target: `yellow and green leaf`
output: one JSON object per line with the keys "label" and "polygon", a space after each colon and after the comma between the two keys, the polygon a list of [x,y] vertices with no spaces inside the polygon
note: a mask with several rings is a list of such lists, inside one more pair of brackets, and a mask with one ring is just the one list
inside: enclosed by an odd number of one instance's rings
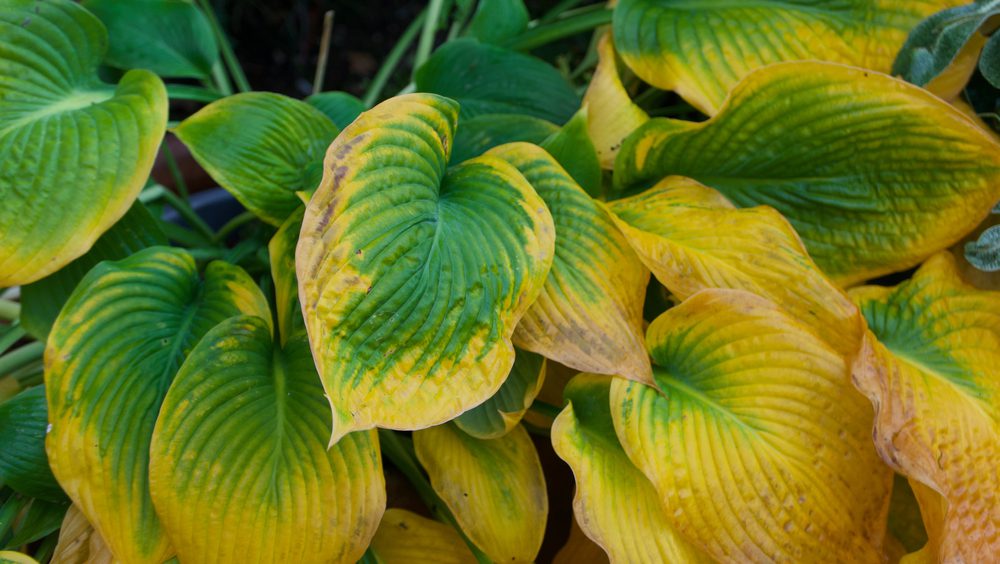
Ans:
{"label": "yellow and green leaf", "polygon": [[676,532],[667,517],[658,495],[649,479],[629,460],[616,435],[611,414],[609,393],[613,377],[591,374],[580,374],[571,381],[564,391],[568,404],[553,424],[551,432],[553,446],[557,454],[570,465],[576,478],[576,492],[573,504],[577,522],[587,536],[599,544],[614,562],[709,562],[707,558]]}
{"label": "yellow and green leaf", "polygon": [[201,276],[187,251],[153,246],[121,261],[100,263],[78,284],[52,329],[45,352],[45,374],[50,426],[46,444],[50,465],[61,486],[100,533],[120,561],[160,563],[174,553],[153,508],[148,489],[149,446],[160,407],[175,372],[203,335],[223,320],[238,314],[258,315],[270,319],[266,299],[247,274],[239,268],[222,262],[211,262]]}
{"label": "yellow and green leaf", "polygon": [[616,55],[610,33],[605,33],[597,42],[598,64],[584,96],[583,102],[587,110],[588,120],[588,132],[594,144],[602,167],[609,170],[613,169],[615,158],[625,138],[649,119],[648,114],[632,101],[631,97],[624,87],[619,73]]}
{"label": "yellow and green leaf", "polygon": [[385,511],[371,544],[372,550],[383,564],[471,564],[477,561],[459,533],[452,527],[424,517],[403,509],[391,508]]}
{"label": "yellow and green leaf", "polygon": [[278,226],[302,203],[295,192],[310,192],[316,188],[322,175],[322,161],[325,150],[338,133],[338,128],[324,113],[307,103],[274,93],[252,92],[227,97],[206,106],[176,127],[173,131],[189,149],[194,157],[219,185],[227,190],[249,210],[266,222]]}
{"label": "yellow and green leaf", "polygon": [[161,79],[146,70],[129,71],[116,86],[100,81],[96,72],[107,48],[107,32],[99,20],[77,4],[68,0],[37,2],[29,0],[1,0],[0,5],[0,93],[0,223],[4,232],[0,241],[0,287],[24,284],[40,279],[84,254],[94,242],[128,210],[146,181],[165,129],[167,117],[167,95]]}
{"label": "yellow and green leaf", "polygon": [[674,529],[715,559],[723,561],[809,561],[819,556],[831,562],[881,562],[892,473],[880,460],[871,441],[871,408],[850,384],[843,356],[812,334],[808,328],[768,300],[739,290],[704,290],[658,317],[647,330],[647,345],[655,363],[654,374],[659,389],[619,379],[611,384],[611,410],[615,428],[628,457],[650,479],[664,506],[664,514]]}
{"label": "yellow and green leaf", "polygon": [[520,143],[500,146],[486,153],[505,160],[517,168],[531,184],[551,211],[556,233],[555,258],[541,294],[521,320],[514,333],[514,341],[518,346],[538,353],[579,370],[619,375],[639,381],[651,382],[649,362],[642,343],[642,306],[649,273],[602,206],[586,194],[551,156],[537,146]]}
{"label": "yellow and green leaf", "polygon": [[508,376],[496,394],[481,404],[463,413],[453,421],[456,425],[471,436],[482,439],[498,438],[506,434],[516,427],[538,394],[544,382],[546,370],[546,359],[540,355],[521,349],[515,348],[515,361]]}
{"label": "yellow and green leaf", "polygon": [[415,94],[394,98],[359,116],[328,149],[323,181],[307,206],[296,254],[299,294],[314,356],[333,409],[333,442],[350,431],[373,428],[418,429],[440,424],[487,400],[499,389],[514,363],[514,350],[510,340],[515,326],[539,294],[552,263],[555,236],[552,218],[544,203],[517,169],[497,156],[484,155],[447,169],[458,113],[457,103],[435,95]]}
{"label": "yellow and green leaf", "polygon": [[464,532],[473,543],[496,562],[532,562],[541,546],[548,510],[546,485],[538,455],[528,433],[520,426],[498,439],[476,439],[452,424],[443,425],[413,432],[414,446],[418,460],[428,472],[432,486],[447,506]]}
{"label": "yellow and green leaf", "polygon": [[876,407],[875,446],[885,461],[910,479],[920,504],[931,546],[929,557],[938,561],[986,561],[1000,552],[1000,470],[996,464],[1000,453],[1000,292],[977,290],[960,280],[952,255],[943,252],[929,259],[911,279],[893,288],[866,286],[851,291],[871,329],[854,369],[854,382]]}
{"label": "yellow and green leaf", "polygon": [[718,111],[731,88],[754,69],[785,61],[818,60],[848,64],[888,73],[909,31],[925,18],[942,9],[962,4],[965,0],[846,0],[838,2],[818,2],[814,0],[749,0],[738,2],[727,0],[620,0],[615,8],[613,24],[615,45],[628,66],[642,79],[659,88],[676,91],[690,103],[711,116]]}
{"label": "yellow and green leaf", "polygon": [[810,258],[797,235],[787,221],[773,209],[763,206],[737,210],[719,193],[688,178],[668,177],[640,195],[611,202],[609,206],[617,219],[619,227],[656,278],[681,300],[686,299],[701,290],[713,288],[741,289],[766,297],[779,304],[842,354],[852,356],[860,345],[862,323],[857,309],[840,289],[830,282]]}
{"label": "yellow and green leaf", "polygon": [[377,438],[373,430],[349,434],[328,450],[331,415],[303,332],[289,338],[283,347],[272,340],[270,324],[257,316],[232,317],[208,332],[183,363],[163,401],[150,448],[150,490],[158,514],[181,562],[239,562],[354,563],[362,556],[377,527],[385,506],[385,489]]}
{"label": "yellow and green leaf", "polygon": [[695,123],[660,118],[648,121],[627,139],[615,163],[615,183],[620,188],[645,188],[670,175],[688,176],[718,190],[739,207],[767,204],[781,212],[793,225],[818,264],[839,282],[849,284],[910,267],[958,240],[981,221],[1000,197],[1000,144],[958,110],[920,88],[879,73],[832,63],[799,62],[778,64],[753,72],[738,85],[718,114],[707,122]]}
{"label": "yellow and green leaf", "polygon": [[275,306],[280,339],[283,345],[292,335],[305,330],[301,307],[298,298],[298,283],[295,270],[295,251],[303,220],[304,208],[300,208],[288,217],[269,242],[268,249],[275,295]]}
{"label": "yellow and green leaf", "polygon": [[0,551],[0,564],[39,564],[35,559],[28,555],[20,552],[4,550],[5,551]]}
{"label": "yellow and green leaf", "polygon": [[555,160],[587,194],[596,197],[601,196],[603,187],[603,175],[597,153],[588,133],[588,114],[585,107],[576,113],[562,128],[538,144],[543,149],[552,156]]}

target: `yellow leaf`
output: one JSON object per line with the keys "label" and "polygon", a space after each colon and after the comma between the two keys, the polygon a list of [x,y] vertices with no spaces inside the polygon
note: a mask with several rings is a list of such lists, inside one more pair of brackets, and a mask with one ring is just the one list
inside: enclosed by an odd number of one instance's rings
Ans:
{"label": "yellow leaf", "polygon": [[965,3],[965,0],[847,0],[835,2],[819,2],[808,0],[704,0],[697,2],[682,0],[621,0],[615,8],[613,26],[616,47],[628,66],[643,80],[660,88],[677,92],[693,105],[710,115],[716,113],[733,85],[753,70],[783,61],[816,60],[849,64],[884,72],[889,71],[910,30],[925,18],[943,9]]}
{"label": "yellow leaf", "polygon": [[338,136],[326,154],[323,181],[307,206],[296,254],[299,294],[315,360],[334,413],[332,443],[349,431],[381,427],[412,430],[440,424],[485,401],[499,389],[514,363],[514,351],[510,339],[517,323],[542,290],[554,253],[554,226],[545,204],[515,167],[495,156],[484,155],[447,169],[459,108],[453,100],[426,93],[395,97],[362,114]]}
{"label": "yellow leaf", "polygon": [[298,297],[298,283],[295,270],[295,250],[303,219],[304,207],[291,213],[272,238],[268,246],[272,278],[274,282],[275,306],[280,337],[283,344],[294,334],[305,329]]}
{"label": "yellow leaf", "polygon": [[793,317],[769,301],[743,291],[705,289],[658,317],[647,330],[647,345],[655,363],[654,376],[663,393],[642,384],[616,380],[611,385],[611,411],[617,433],[628,456],[652,482],[664,506],[666,518],[677,531],[718,561],[764,562],[781,561],[881,562],[892,474],[876,455],[870,436],[871,408],[849,383],[844,358]]}
{"label": "yellow leaf", "polygon": [[548,508],[546,485],[538,455],[527,432],[520,425],[501,438],[487,440],[472,438],[451,423],[414,432],[413,437],[417,457],[429,475],[432,486],[445,503],[468,538],[492,559],[498,562],[530,562],[535,558],[543,539]]}
{"label": "yellow leaf", "polygon": [[794,230],[780,214],[768,207],[736,209],[717,192],[687,178],[668,177],[642,194],[609,203],[622,231],[658,280],[680,299],[686,299],[701,290],[711,288],[742,289],[773,300],[844,355],[854,354],[860,343],[862,324],[857,309],[842,291],[829,281],[810,258]]}
{"label": "yellow leaf", "polygon": [[943,561],[985,562],[1000,553],[1000,401],[1000,292],[977,290],[961,281],[951,254],[941,253],[928,260],[911,279],[893,288],[867,286],[851,291],[871,328],[854,368],[854,382],[876,407],[875,445],[884,460],[910,479],[927,487],[915,487],[933,553],[928,556]]}
{"label": "yellow leaf", "polygon": [[373,551],[384,564],[475,564],[476,559],[457,531],[452,527],[420,516],[404,509],[391,508],[386,510],[371,544]]}
{"label": "yellow leaf", "polygon": [[576,478],[576,492],[573,504],[577,522],[585,534],[601,546],[614,562],[709,562],[707,558],[676,532],[667,517],[652,483],[629,459],[619,443],[612,422],[609,400],[612,377],[582,373],[570,382],[565,393],[569,403],[553,424],[551,432],[553,446],[557,454],[570,465]]}
{"label": "yellow leaf", "polygon": [[59,532],[58,541],[51,559],[51,564],[111,564],[115,561],[109,548],[81,511],[73,504],[68,510],[62,522]]}
{"label": "yellow leaf", "polygon": [[595,146],[602,168],[609,170],[613,168],[615,158],[624,138],[650,118],[645,112],[633,102],[622,84],[618,71],[615,50],[609,33],[604,33],[597,43],[598,64],[584,97],[583,102],[587,109],[588,117],[588,132]]}
{"label": "yellow leaf", "polygon": [[36,560],[25,554],[13,551],[0,551],[0,564],[39,564]]}

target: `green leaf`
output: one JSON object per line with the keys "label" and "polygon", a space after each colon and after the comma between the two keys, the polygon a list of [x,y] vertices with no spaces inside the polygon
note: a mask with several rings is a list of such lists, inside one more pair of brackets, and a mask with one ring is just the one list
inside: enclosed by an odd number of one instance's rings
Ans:
{"label": "green leaf", "polygon": [[322,92],[308,97],[305,101],[319,110],[330,118],[339,129],[345,128],[366,109],[363,102],[356,97],[344,92]]}
{"label": "green leaf", "polygon": [[18,524],[14,528],[14,536],[7,543],[6,548],[13,549],[34,542],[58,530],[70,505],[69,501],[64,497],[62,501],[54,502],[38,499],[33,500],[27,510],[19,520]]}
{"label": "green leaf", "polygon": [[291,214],[278,230],[269,243],[268,249],[275,294],[275,305],[281,342],[285,343],[292,335],[306,330],[298,297],[298,282],[295,270],[295,251],[304,214],[304,207]]}
{"label": "green leaf", "polygon": [[516,325],[540,292],[553,260],[554,225],[545,204],[515,167],[494,156],[484,155],[448,169],[447,165],[459,111],[456,102],[431,94],[411,94],[391,99],[362,114],[328,149],[323,181],[307,206],[296,254],[299,294],[313,353],[334,412],[333,441],[350,431],[373,428],[416,429],[442,423],[487,400],[501,387],[515,359],[510,339]]}
{"label": "green leaf", "polygon": [[168,244],[168,240],[159,227],[155,219],[138,200],[124,216],[98,239],[87,253],[50,275],[36,282],[23,286],[21,290],[21,324],[32,336],[44,341],[61,309],[78,283],[94,265],[104,260],[117,260],[125,258],[138,251],[151,246]]}
{"label": "green leaf", "polygon": [[148,489],[148,468],[150,441],[163,398],[182,361],[208,331],[227,318],[244,313],[271,319],[265,298],[245,272],[225,262],[211,262],[201,276],[191,255],[180,249],[152,247],[121,261],[99,263],[78,285],[54,325],[46,347],[46,386],[51,427],[46,442],[51,467],[60,484],[100,533],[120,561],[159,564],[174,552],[153,509]]}
{"label": "green leaf", "polygon": [[[986,26],[993,27],[990,21],[1000,14],[1000,5],[991,1],[979,1],[967,5],[950,8],[932,15],[923,21],[910,32],[909,37],[897,56],[892,68],[892,74],[903,78],[908,81],[921,86],[927,85],[955,64],[963,50]],[[972,55],[972,63],[969,67],[970,73],[975,67],[975,61],[983,45],[980,41],[979,46]]]}
{"label": "green leaf", "polygon": [[0,0],[0,137],[0,223],[4,231],[0,243],[0,288],[29,283],[48,275],[85,253],[98,237],[126,213],[148,178],[167,120],[167,95],[160,79],[146,70],[128,71],[116,87],[100,81],[96,71],[108,45],[105,28],[97,18],[70,0],[39,2],[28,0]]}
{"label": "green leaf", "polygon": [[715,115],[731,89],[750,72],[775,63],[804,60],[831,61],[884,72],[890,71],[893,58],[906,39],[906,33],[925,17],[963,0],[699,0],[620,0],[614,9],[613,30],[615,46],[627,65],[643,80],[661,89],[675,91],[705,114]]}
{"label": "green leaf", "polygon": [[539,145],[552,155],[559,163],[589,195],[596,198],[602,196],[602,171],[596,150],[588,132],[587,113],[586,109],[581,109],[557,133],[552,134]]}
{"label": "green leaf", "polygon": [[238,316],[225,321],[207,333],[180,368],[164,400],[150,448],[150,485],[157,512],[182,562],[355,562],[362,556],[376,530],[385,505],[385,487],[375,431],[348,434],[328,450],[332,416],[304,334],[290,338],[284,348],[273,341],[269,322],[258,317]]}
{"label": "green leaf", "polygon": [[38,386],[21,392],[9,400],[0,404],[0,443],[3,447],[0,451],[0,482],[25,495],[52,501],[66,500],[65,495],[51,472],[45,450],[45,438],[48,421],[44,387]]}
{"label": "green leaf", "polygon": [[529,13],[522,0],[480,0],[475,14],[469,25],[469,34],[486,43],[499,44],[518,35],[526,29],[529,21]]}
{"label": "green leaf", "polygon": [[497,393],[483,403],[464,413],[453,421],[462,430],[471,436],[482,439],[498,438],[506,434],[517,425],[539,392],[544,381],[545,369],[545,358],[540,355],[520,349],[515,349],[515,361],[507,378]]}
{"label": "green leaf", "polygon": [[965,256],[968,261],[978,269],[987,272],[991,272],[1000,271],[1000,226],[993,226],[982,233],[977,241],[973,241],[966,243],[965,250]]}
{"label": "green leaf", "polygon": [[322,175],[322,161],[325,150],[338,133],[336,125],[318,109],[304,102],[274,93],[253,92],[234,95],[210,104],[182,122],[174,131],[212,178],[233,195],[249,210],[268,223],[278,226],[302,203],[295,192],[315,190]]}
{"label": "green leaf", "polygon": [[144,68],[164,77],[183,77],[208,79],[219,58],[218,47],[210,23],[199,7],[192,2],[184,0],[83,0],[82,5],[96,15],[104,24],[108,31],[110,46],[104,62],[110,66],[122,69]]}
{"label": "green leaf", "polygon": [[983,48],[979,61],[979,68],[984,77],[996,88],[1000,89],[1000,33],[994,32]]}
{"label": "green leaf", "polygon": [[493,147],[512,142],[526,142],[538,144],[560,131],[559,127],[545,120],[525,115],[513,114],[486,114],[466,119],[461,119],[455,135],[454,144],[450,162],[456,164],[481,155]]}
{"label": "green leaf", "polygon": [[958,241],[984,218],[1000,194],[1000,147],[995,138],[951,105],[913,85],[885,75],[833,63],[797,62],[772,65],[749,74],[735,89],[717,115],[702,124],[668,119],[652,119],[627,138],[616,160],[614,180],[618,188],[641,189],[672,175],[690,177],[717,190],[739,207],[770,205],[791,221],[810,254],[826,273],[845,285],[913,266],[929,255]]}
{"label": "green leaf", "polygon": [[460,39],[445,43],[415,73],[417,91],[429,92],[452,98],[460,104],[462,119],[485,114],[522,114],[561,124],[569,120],[580,106],[580,99],[566,80],[557,70],[540,59],[496,46],[480,43],[471,39]]}

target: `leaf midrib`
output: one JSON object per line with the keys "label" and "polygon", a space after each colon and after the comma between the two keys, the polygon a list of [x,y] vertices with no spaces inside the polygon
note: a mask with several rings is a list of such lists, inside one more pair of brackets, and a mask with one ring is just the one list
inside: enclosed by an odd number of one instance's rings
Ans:
{"label": "leaf midrib", "polygon": [[103,88],[99,89],[73,90],[59,100],[22,115],[0,128],[0,137],[11,131],[18,129],[30,123],[60,114],[87,108],[94,105],[102,103],[114,97],[114,90],[110,88]]}

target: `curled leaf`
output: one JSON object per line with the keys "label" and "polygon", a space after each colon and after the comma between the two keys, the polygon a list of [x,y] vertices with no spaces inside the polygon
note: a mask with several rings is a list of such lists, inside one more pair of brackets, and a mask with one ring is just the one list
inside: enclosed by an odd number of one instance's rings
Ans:
{"label": "curled leaf", "polygon": [[510,340],[514,327],[541,291],[553,259],[554,229],[547,207],[516,168],[496,156],[481,156],[446,170],[458,112],[455,102],[435,95],[415,94],[394,98],[359,116],[328,149],[323,181],[307,206],[296,254],[300,298],[312,348],[334,414],[333,441],[350,431],[378,427],[417,429],[440,424],[485,401],[499,389],[515,360]]}
{"label": "curled leaf", "polygon": [[645,111],[635,104],[622,84],[617,65],[616,55],[610,34],[603,34],[597,43],[598,64],[584,97],[583,102],[587,109],[588,121],[588,131],[596,149],[602,168],[610,170],[614,167],[615,158],[625,138],[650,118]]}
{"label": "curled leaf", "polygon": [[453,421],[456,425],[471,436],[482,439],[499,438],[515,428],[538,394],[544,382],[546,367],[546,361],[544,357],[528,351],[516,348],[515,361],[508,376],[496,394],[481,404],[462,414]]}

